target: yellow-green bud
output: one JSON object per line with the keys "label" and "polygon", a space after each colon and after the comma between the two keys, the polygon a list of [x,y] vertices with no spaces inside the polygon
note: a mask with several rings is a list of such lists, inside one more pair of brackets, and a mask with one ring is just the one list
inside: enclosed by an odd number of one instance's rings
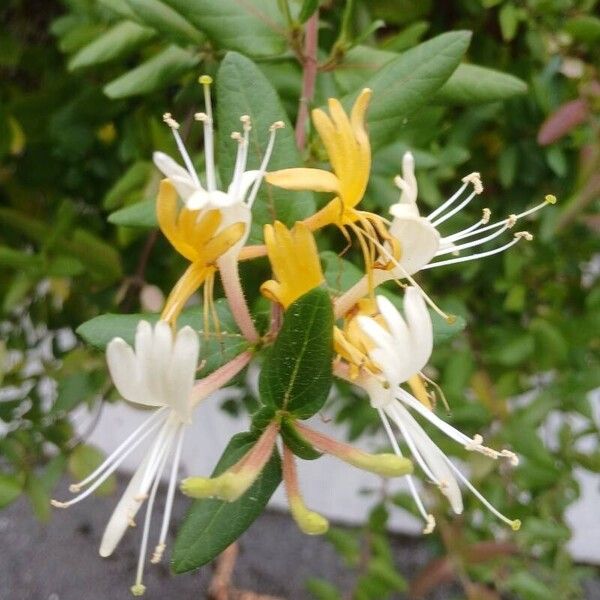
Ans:
{"label": "yellow-green bud", "polygon": [[354,455],[349,457],[348,462],[361,469],[375,473],[385,477],[394,477],[409,474],[413,472],[413,464],[409,459],[388,453],[374,455],[361,452],[358,452]]}

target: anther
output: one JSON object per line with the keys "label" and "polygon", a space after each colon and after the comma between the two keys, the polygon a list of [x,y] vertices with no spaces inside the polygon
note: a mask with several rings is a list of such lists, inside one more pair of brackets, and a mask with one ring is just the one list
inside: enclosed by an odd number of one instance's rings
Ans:
{"label": "anther", "polygon": [[163,554],[167,544],[161,543],[155,547],[154,552],[151,559],[151,563],[154,564],[158,564],[162,559]]}
{"label": "anther", "polygon": [[63,502],[58,501],[54,499],[51,499],[50,504],[51,502],[51,505],[57,508],[66,508],[67,506],[67,504]]}
{"label": "anther", "polygon": [[243,143],[243,138],[241,134],[239,132],[235,131],[230,134],[231,139],[233,139],[241,143],[242,141]]}
{"label": "anther", "polygon": [[143,584],[139,583],[141,584],[136,584],[131,587],[130,590],[133,596],[139,597],[140,596],[144,595],[146,588]]}
{"label": "anther", "polygon": [[281,129],[285,127],[285,123],[282,121],[276,121],[269,127],[269,131],[274,131],[278,129]]}
{"label": "anther", "polygon": [[521,527],[521,521],[518,519],[514,519],[510,524],[511,527],[513,531],[518,531]]}
{"label": "anther", "polygon": [[194,114],[194,119],[197,121],[205,122],[209,121],[209,118],[207,114],[203,112],[199,112]]}
{"label": "anther", "polygon": [[483,211],[482,219],[482,224],[487,224],[489,221],[491,217],[491,210],[488,208],[484,208]]}
{"label": "anther", "polygon": [[211,76],[204,74],[205,75],[201,75],[198,79],[198,82],[203,85],[210,85],[214,82]]}
{"label": "anther", "polygon": [[432,533],[434,530],[436,526],[436,522],[434,516],[430,514],[429,513],[426,517],[426,524],[423,530],[423,534],[427,535]]}
{"label": "anther", "polygon": [[511,228],[515,225],[518,219],[518,217],[516,214],[512,214],[507,217],[506,222],[506,227],[510,229]]}
{"label": "anther", "polygon": [[240,121],[242,122],[244,130],[248,130],[248,132],[251,128],[251,120],[249,116],[247,115],[243,115],[240,117]]}
{"label": "anther", "polygon": [[80,485],[76,484],[72,484],[70,485],[69,486],[69,490],[71,493],[75,493],[79,492],[81,488]]}
{"label": "anther", "polygon": [[163,121],[171,128],[176,130],[179,129],[180,125],[177,121],[173,118],[171,113],[168,112],[163,114]]}
{"label": "anther", "polygon": [[480,173],[474,172],[462,178],[462,183],[471,183],[473,186],[475,194],[481,194],[484,188],[482,183]]}
{"label": "anther", "polygon": [[557,203],[557,200],[556,196],[550,194],[545,196],[545,202],[552,205]]}
{"label": "anther", "polygon": [[519,463],[519,458],[514,452],[504,449],[500,452],[500,456],[507,458],[508,458],[511,465],[516,467]]}
{"label": "anther", "polygon": [[524,239],[527,241],[532,241],[534,236],[530,233],[526,231],[521,231],[514,234],[514,237],[518,239]]}
{"label": "anther", "polygon": [[146,500],[148,498],[148,494],[141,494],[134,497],[134,500],[138,502],[142,502]]}

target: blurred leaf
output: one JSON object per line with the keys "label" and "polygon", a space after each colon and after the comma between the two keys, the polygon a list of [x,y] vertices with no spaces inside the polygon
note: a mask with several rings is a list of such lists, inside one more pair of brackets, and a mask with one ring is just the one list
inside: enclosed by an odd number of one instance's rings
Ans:
{"label": "blurred leaf", "polygon": [[41,521],[48,521],[51,515],[51,510],[50,497],[43,484],[42,480],[36,475],[30,472],[27,476],[24,492],[28,495],[35,516]]}
{"label": "blurred leaf", "polygon": [[191,43],[198,44],[202,42],[203,38],[202,34],[185,18],[178,12],[170,6],[160,0],[126,0],[127,4],[143,23],[153,28],[165,36],[166,38],[178,43],[185,44]]}
{"label": "blurred leaf", "polygon": [[155,32],[132,21],[123,21],[115,25],[78,51],[69,61],[67,69],[73,70],[105,63],[110,61],[124,58],[154,36]]}
{"label": "blurred leaf", "polygon": [[406,50],[418,44],[423,36],[428,30],[430,28],[430,24],[426,21],[418,21],[409,25],[392,37],[386,39],[383,45],[383,49],[399,52]]}
{"label": "blurred leaf", "polygon": [[166,3],[174,8],[200,30],[204,32],[219,48],[235,50],[254,57],[277,56],[284,52],[286,47],[285,30],[277,4],[271,0],[252,0],[252,2],[240,2],[236,0],[220,0],[216,2],[212,0],[166,0]]}
{"label": "blurred leaf", "polygon": [[298,21],[301,23],[305,23],[314,13],[318,9],[319,5],[319,0],[303,0],[298,17]]}
{"label": "blurred leaf", "polygon": [[288,411],[298,418],[308,418],[320,410],[328,396],[332,381],[332,359],[333,313],[330,298],[325,290],[316,288],[301,297],[289,306],[285,313],[283,324],[275,341],[267,356],[260,375],[259,385],[261,401],[266,404],[276,406]]}
{"label": "blurred leaf", "polygon": [[90,378],[88,373],[81,371],[58,380],[57,398],[49,413],[50,415],[64,414],[70,411],[82,402],[88,399],[96,391],[91,384]]}
{"label": "blurred leaf", "polygon": [[155,171],[152,163],[148,161],[136,161],[116,180],[105,195],[103,201],[103,207],[108,210],[112,210],[129,203],[127,202],[134,194],[139,195],[151,176]]}
{"label": "blurred leaf", "polygon": [[505,583],[506,587],[511,591],[517,594],[523,600],[546,600],[555,596],[552,590],[543,582],[538,579],[534,574],[525,570],[521,570],[514,573],[508,577]]}
{"label": "blurred leaf", "polygon": [[355,533],[346,530],[338,527],[330,527],[325,536],[328,542],[332,544],[338,554],[343,557],[348,566],[357,566],[360,560],[361,552],[360,544]]}
{"label": "blurred leaf", "polygon": [[[243,114],[250,116],[252,122],[248,158],[248,169],[258,168],[264,154],[269,136],[269,126],[278,119],[285,123],[285,128],[277,132],[273,155],[268,167],[269,171],[296,166],[301,162],[295,143],[293,128],[271,83],[251,60],[234,52],[228,52],[218,71],[216,92],[219,99],[217,114],[219,125],[218,148],[219,169],[222,181],[230,182],[233,172],[238,143],[230,138],[230,133],[241,128],[239,119]],[[263,184],[253,208],[253,220],[250,240],[255,242],[262,241],[262,226],[278,218],[288,226],[314,213],[315,206],[312,194],[308,192],[291,192]]]}
{"label": "blurred leaf", "polygon": [[[413,48],[388,63],[364,84],[373,90],[373,98],[367,116],[371,141],[373,148],[380,147],[393,140],[409,115],[428,102],[432,96],[445,82],[457,67],[469,44],[471,33],[464,31],[456,31],[440,35]],[[344,103],[349,106],[357,94],[353,94],[344,98]]]}
{"label": "blurred leaf", "polygon": [[116,99],[139,95],[145,95],[167,86],[176,81],[185,73],[191,70],[198,64],[200,59],[195,53],[182,49],[177,46],[171,45],[140,65],[107,84],[103,89],[105,94],[112,99]]}
{"label": "blurred leaf", "polygon": [[0,473],[0,509],[5,507],[17,499],[21,494],[23,487],[22,482],[17,475],[11,475],[3,473]]}
{"label": "blurred leaf", "polygon": [[[105,461],[105,455],[97,448],[93,446],[84,444],[79,444],[73,451],[69,457],[68,466],[70,472],[76,481],[80,481],[84,479]],[[94,492],[96,495],[105,496],[113,494],[116,489],[116,477],[111,474]]]}
{"label": "blurred leaf", "polygon": [[120,209],[112,213],[108,217],[108,221],[116,225],[131,227],[136,227],[152,229],[158,227],[158,223],[156,213],[156,201],[151,199],[138,202]]}
{"label": "blurred leaf", "polygon": [[[206,499],[194,501],[179,530],[173,552],[172,567],[175,573],[183,573],[199,567],[209,562],[240,536],[262,512],[281,481],[280,458],[275,449],[269,461],[256,481],[242,497],[233,503],[214,499]],[[248,433],[242,433],[234,436],[227,446],[212,475],[218,475],[237,462],[255,443],[257,437]]]}
{"label": "blurred leaf", "polygon": [[332,584],[322,579],[318,579],[314,577],[311,577],[306,580],[306,590],[317,600],[342,600],[341,592]]}
{"label": "blurred leaf", "polygon": [[513,75],[481,66],[461,63],[435,96],[434,101],[446,104],[457,104],[461,105],[480,104],[505,100],[517,95],[524,95],[527,91],[527,84]]}
{"label": "blurred leaf", "polygon": [[502,35],[505,42],[510,42],[515,37],[520,17],[520,11],[510,2],[506,2],[499,11],[499,22]]}
{"label": "blurred leaf", "polygon": [[572,36],[576,41],[588,43],[593,43],[600,39],[600,18],[592,15],[582,15],[567,19],[564,25],[564,30]]}
{"label": "blurred leaf", "polygon": [[580,98],[564,103],[549,116],[540,127],[537,138],[538,143],[543,146],[551,144],[571,132],[574,128],[587,121],[590,116],[589,109],[586,101]]}

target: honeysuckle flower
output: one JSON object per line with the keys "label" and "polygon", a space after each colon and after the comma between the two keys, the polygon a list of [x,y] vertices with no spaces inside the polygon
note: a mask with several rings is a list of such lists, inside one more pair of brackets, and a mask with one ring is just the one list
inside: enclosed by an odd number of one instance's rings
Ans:
{"label": "honeysuckle flower", "polygon": [[[483,445],[480,434],[470,438],[437,416],[425,396],[426,392],[421,379],[421,371],[428,361],[433,347],[433,333],[431,319],[421,293],[414,288],[407,288],[404,303],[404,317],[385,296],[377,296],[378,318],[358,314],[356,318],[364,337],[363,347],[377,373],[363,368],[360,375],[352,380],[344,371],[338,370],[338,374],[360,386],[368,393],[371,404],[378,411],[395,452],[402,457],[400,448],[390,426],[389,419],[394,423],[407,445],[413,457],[430,481],[435,484],[448,499],[454,512],[461,513],[463,509],[462,497],[458,482],[462,482],[492,513],[515,529],[519,529],[520,521],[509,519],[494,508],[476,489],[453,463],[431,439],[411,413],[416,413],[469,451],[476,451],[495,459],[505,457],[513,464],[517,463],[517,455],[507,450],[497,451]],[[420,513],[426,522],[425,533],[431,532],[436,524],[433,516],[427,512],[412,479],[409,474],[406,481]],[[410,384],[417,398],[402,387],[406,381]]]}
{"label": "honeysuckle flower", "polygon": [[[241,221],[222,228],[222,213],[218,210],[191,210],[184,206],[179,208],[176,189],[169,179],[164,179],[160,184],[157,200],[157,216],[160,229],[176,250],[191,263],[170,293],[162,313],[162,319],[173,324],[188,299],[203,283],[207,281],[206,291],[211,292],[214,275],[217,270],[217,262],[220,257],[239,242],[244,237],[245,225]],[[207,293],[207,311],[212,300],[212,294]]]}
{"label": "honeysuckle flower", "polygon": [[[393,218],[387,232],[397,245],[393,247],[374,242],[379,252],[379,261],[375,268],[336,302],[336,314],[343,314],[372,287],[393,279],[407,279],[414,284],[411,276],[420,271],[480,259],[506,251],[521,240],[531,241],[533,237],[528,231],[520,231],[514,234],[511,240],[500,246],[485,251],[463,254],[464,251],[474,249],[502,235],[521,219],[556,201],[554,196],[548,195],[543,202],[517,215],[513,214],[502,220],[490,224],[491,210],[484,207],[481,219],[467,227],[448,235],[442,235],[438,228],[470,204],[472,200],[484,191],[479,173],[472,173],[464,177],[458,190],[441,205],[425,217],[421,216],[417,204],[418,187],[414,171],[414,159],[412,153],[405,152],[402,163],[402,176],[398,175],[394,180],[401,193],[399,202],[389,208]],[[435,260],[451,254],[449,259]]]}
{"label": "honeysuckle flower", "polygon": [[275,278],[262,284],[261,293],[272,301],[280,303],[285,309],[301,296],[323,283],[324,279],[317,248],[313,235],[307,225],[301,222],[296,222],[290,231],[283,223],[277,221],[272,225],[264,225],[264,237],[269,258]]}
{"label": "honeysuckle flower", "polygon": [[379,216],[365,211],[360,211],[356,207],[364,195],[369,178],[371,163],[371,155],[369,139],[365,127],[365,117],[372,92],[366,87],[359,95],[348,117],[339,100],[332,98],[328,101],[329,117],[322,109],[313,109],[312,114],[313,122],[326,150],[334,172],[312,168],[291,168],[267,173],[266,182],[290,190],[308,190],[334,193],[335,197],[325,206],[315,214],[304,221],[313,231],[330,224],[336,224],[348,238],[347,228],[357,236],[366,264],[370,267],[376,257],[371,240],[383,237],[393,245]]}
{"label": "honeysuckle flower", "polygon": [[170,127],[184,163],[185,168],[161,151],[153,154],[154,163],[171,182],[184,202],[188,210],[195,211],[217,210],[221,215],[218,233],[236,223],[244,224],[243,235],[216,260],[226,295],[229,300],[234,318],[246,338],[253,342],[257,342],[259,337],[248,310],[239,277],[238,266],[238,256],[249,235],[252,216],[252,207],[256,198],[274,147],[276,131],[285,125],[280,120],[270,125],[270,136],[259,169],[247,170],[248,149],[251,126],[250,116],[244,115],[240,117],[243,133],[233,132],[230,137],[239,142],[232,179],[226,191],[217,190],[217,175],[214,158],[214,140],[212,107],[210,89],[213,79],[206,75],[199,78],[204,90],[206,112],[196,113],[195,119],[204,125],[205,182],[203,186],[179,133],[180,124],[168,112],[162,119]]}
{"label": "honeysuckle flower", "polygon": [[194,379],[199,353],[199,338],[193,329],[185,327],[174,333],[168,323],[160,321],[154,326],[142,320],[136,329],[134,349],[121,338],[114,338],[107,346],[108,367],[115,386],[124,399],[136,405],[153,409],[151,415],[92,473],[82,481],[69,487],[73,493],[88,488],[67,502],[52,501],[55,507],[68,507],[84,499],[100,486],[142,442],[149,441],[146,452],[110,518],[101,541],[99,553],[105,558],[112,554],[129,526],[135,525],[134,519],[143,502],[148,499],[135,584],[131,589],[133,595],[142,595],[145,589],[142,580],[149,535],[149,528],[158,487],[162,476],[171,460],[167,493],[160,534],[151,562],[158,563],[163,555],[170,520],[185,428],[191,423],[192,410],[199,397],[193,393]]}

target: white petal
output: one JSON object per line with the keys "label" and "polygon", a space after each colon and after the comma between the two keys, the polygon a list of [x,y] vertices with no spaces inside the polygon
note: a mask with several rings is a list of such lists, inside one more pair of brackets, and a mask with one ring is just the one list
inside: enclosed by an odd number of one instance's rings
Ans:
{"label": "white petal", "polygon": [[[250,170],[242,173],[240,180],[239,187],[237,191],[236,198],[233,198],[234,202],[243,202],[250,188],[261,175],[261,172],[258,170]],[[232,181],[228,189],[228,194],[233,190],[234,186],[234,182]]]}
{"label": "white petal", "polygon": [[[394,218],[389,231],[391,235],[397,239],[400,245],[401,255],[399,262],[403,269],[412,275],[432,260],[439,248],[440,236],[436,229],[423,217],[406,216],[402,218]],[[400,268],[396,275],[400,278],[406,276]]]}
{"label": "white petal", "polygon": [[169,156],[162,152],[153,152],[153,160],[158,169],[173,183],[181,197],[186,200],[190,194],[198,189],[198,187],[186,169],[181,166]]}
{"label": "white petal", "polygon": [[400,362],[410,362],[412,353],[412,341],[408,327],[404,319],[390,300],[381,295],[377,297],[378,309],[385,320],[389,330],[394,338],[394,344]]}
{"label": "white petal", "polygon": [[107,363],[112,380],[120,395],[125,399],[131,402],[145,404],[138,385],[137,366],[136,358],[132,348],[121,338],[115,338],[109,342],[106,352]]}
{"label": "white petal", "polygon": [[416,372],[422,370],[429,360],[433,347],[433,330],[431,318],[424,299],[421,293],[414,286],[406,289],[404,300],[404,309],[405,317],[409,327],[411,338],[411,345],[414,350],[413,363]]}
{"label": "white petal", "polygon": [[191,407],[190,397],[195,378],[199,352],[199,339],[197,334],[191,327],[187,326],[180,330],[177,334],[169,366],[168,381],[168,396],[167,400],[170,406],[178,415],[183,422],[188,422],[192,419],[190,415]]}
{"label": "white petal", "polygon": [[161,406],[165,404],[160,394],[160,375],[155,371],[154,350],[154,331],[151,324],[146,321],[140,321],[137,327],[135,341],[135,352],[139,377],[138,384],[140,388],[140,392],[146,400],[147,404],[155,406]]}
{"label": "white petal", "polygon": [[398,416],[403,422],[414,441],[421,455],[440,484],[440,490],[448,499],[452,508],[456,514],[461,514],[463,510],[463,505],[461,492],[454,475],[446,463],[442,452],[437,446],[429,437],[419,424],[398,401],[394,406]]}
{"label": "white petal", "polygon": [[234,206],[237,202],[236,198],[226,193],[219,190],[215,190],[209,193],[208,206],[211,208],[215,208],[219,209],[227,207]]}
{"label": "white petal", "polygon": [[195,189],[185,200],[186,206],[189,210],[198,210],[202,209],[209,203],[211,194],[203,190],[199,190]]}
{"label": "white petal", "polygon": [[164,321],[158,321],[154,327],[152,347],[148,371],[144,374],[147,379],[149,388],[152,394],[164,405],[168,405],[168,384],[169,370],[171,359],[173,352],[173,337],[170,325]]}

